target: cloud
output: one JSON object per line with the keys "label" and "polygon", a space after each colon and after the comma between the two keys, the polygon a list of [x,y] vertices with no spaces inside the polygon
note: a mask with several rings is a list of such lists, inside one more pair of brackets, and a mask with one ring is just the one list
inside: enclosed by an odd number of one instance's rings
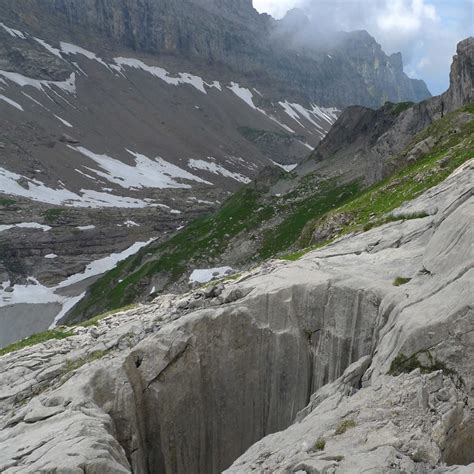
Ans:
{"label": "cloud", "polygon": [[254,5],[261,11],[266,11],[279,17],[283,16],[286,10],[296,7],[302,8],[312,20],[313,27],[319,34],[332,31],[365,29],[377,39],[387,53],[402,52],[406,72],[413,77],[421,78],[426,81],[432,93],[439,94],[448,87],[449,67],[457,44],[461,39],[472,35],[473,13],[473,0],[254,0]]}
{"label": "cloud", "polygon": [[379,15],[376,20],[379,30],[384,31],[400,32],[400,30],[406,33],[418,32],[422,27],[425,21],[435,21],[439,20],[436,10],[434,6],[425,4],[423,0],[413,0],[409,1],[403,0],[395,0],[386,5],[386,11]]}

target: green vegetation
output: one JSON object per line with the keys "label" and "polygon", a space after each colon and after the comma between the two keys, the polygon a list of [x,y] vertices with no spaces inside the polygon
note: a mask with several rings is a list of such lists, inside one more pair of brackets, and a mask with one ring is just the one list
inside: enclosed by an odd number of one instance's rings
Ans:
{"label": "green vegetation", "polygon": [[408,278],[399,276],[395,278],[393,282],[393,285],[398,287],[406,284],[411,281],[411,278]]}
{"label": "green vegetation", "polygon": [[321,437],[316,440],[316,441],[313,448],[316,451],[320,451],[325,449],[326,442],[324,438]]}
{"label": "green vegetation", "polygon": [[[393,211],[405,202],[415,198],[428,189],[442,181],[464,162],[473,156],[474,144],[474,121],[457,120],[464,111],[458,111],[445,117],[433,124],[415,138],[407,151],[420,141],[430,136],[437,138],[437,144],[430,153],[414,162],[401,167],[405,159],[403,152],[392,164],[399,169],[393,175],[369,188],[363,188],[363,183],[355,182],[342,184],[332,180],[321,183],[317,175],[308,175],[302,179],[297,189],[281,198],[266,196],[267,189],[262,189],[253,184],[244,187],[224,203],[220,210],[213,214],[199,218],[167,241],[150,245],[123,262],[92,285],[86,298],[81,301],[73,311],[73,318],[91,317],[100,312],[117,309],[132,303],[145,294],[153,278],[159,278],[166,282],[165,288],[178,281],[189,268],[212,266],[242,232],[246,240],[255,243],[255,255],[241,264],[257,263],[262,260],[281,254],[288,260],[296,260],[309,251],[327,244],[337,237],[352,232],[359,232],[394,221],[427,217],[425,213],[393,215]],[[312,240],[316,230],[328,228],[328,232],[319,232],[320,240]]]}
{"label": "green vegetation", "polygon": [[0,356],[2,356],[12,352],[15,352],[27,347],[33,346],[47,341],[55,339],[57,340],[64,339],[72,335],[73,334],[69,331],[61,329],[52,330],[36,334],[22,340],[14,343],[0,350]]}
{"label": "green vegetation", "polygon": [[[386,179],[364,190],[348,203],[327,214],[321,219],[311,221],[304,230],[304,235],[311,236],[315,230],[325,222],[331,219],[337,221],[339,217],[350,216],[350,222],[342,226],[340,234],[368,230],[373,227],[397,220],[415,219],[425,217],[426,213],[420,213],[402,216],[389,215],[393,210],[399,207],[405,202],[412,200],[428,189],[438,184],[448,177],[453,171],[473,156],[474,148],[474,121],[472,120],[459,127],[460,131],[456,133],[451,133],[457,117],[464,111],[460,111],[448,115],[433,124],[420,134],[413,141],[412,146],[429,136],[444,137],[430,153],[416,161],[403,167]],[[439,161],[449,155],[449,159],[444,166],[440,168]],[[310,244],[310,240],[301,239],[302,246]]]}
{"label": "green vegetation", "polygon": [[[325,214],[329,211],[349,201],[360,192],[361,183],[355,182],[344,185],[337,186],[333,181],[328,181],[319,185],[320,189],[309,197],[301,201],[288,205],[284,213],[286,217],[278,226],[264,233],[264,239],[259,254],[262,259],[266,259],[290,248],[299,238],[305,226],[310,219],[317,218]],[[280,209],[278,213],[283,213]]]}
{"label": "green vegetation", "polygon": [[122,262],[113,270],[102,277],[90,288],[88,298],[82,300],[76,308],[74,314],[92,315],[98,308],[112,310],[128,305],[134,302],[141,289],[154,275],[161,274],[167,277],[170,283],[176,282],[187,269],[190,263],[204,262],[220,255],[228,246],[231,238],[244,231],[249,232],[273,216],[274,208],[267,204],[263,206],[260,202],[262,193],[252,186],[247,186],[240,190],[225,202],[220,210],[214,214],[197,219],[180,232],[165,242],[147,247],[132,257]]}
{"label": "green vegetation", "polygon": [[335,431],[335,435],[340,435],[344,433],[348,430],[355,427],[356,426],[356,422],[352,419],[348,419],[340,422],[337,427]]}
{"label": "green vegetation", "polygon": [[15,205],[18,202],[12,199],[7,199],[3,198],[1,199],[0,200],[0,206],[7,207]]}
{"label": "green vegetation", "polygon": [[374,220],[367,222],[363,227],[363,231],[367,231],[373,228],[392,222],[396,222],[417,219],[424,218],[430,216],[425,212],[421,212],[417,213],[413,213],[402,215],[393,215],[391,214],[387,216]]}
{"label": "green vegetation", "polygon": [[[401,353],[392,360],[388,374],[392,376],[397,376],[403,373],[409,373],[417,369],[419,369],[422,374],[425,374],[437,371],[442,371],[447,376],[449,376],[457,387],[461,387],[465,385],[464,381],[454,369],[450,368],[443,362],[433,356],[429,350],[421,350],[408,357]],[[420,356],[424,361],[423,363],[420,359]]]}
{"label": "green vegetation", "polygon": [[62,217],[64,217],[67,211],[66,209],[58,208],[53,208],[46,210],[43,214],[44,219],[49,223],[53,224],[58,222]]}
{"label": "green vegetation", "polygon": [[78,369],[88,363],[93,362],[102,358],[110,351],[106,351],[108,350],[103,351],[99,350],[91,353],[85,357],[74,360],[69,359],[67,360],[63,371],[63,375],[69,374],[69,373]]}
{"label": "green vegetation", "polygon": [[98,326],[100,321],[106,318],[106,317],[114,315],[118,313],[127,311],[135,308],[138,306],[135,304],[130,304],[130,305],[106,312],[96,316],[80,324],[78,324],[78,326],[83,327],[87,327]]}
{"label": "green vegetation", "polygon": [[396,116],[400,115],[402,112],[410,108],[414,105],[414,104],[415,103],[407,101],[409,102],[404,102],[396,103],[386,102],[384,107],[388,107],[390,111],[390,113]]}

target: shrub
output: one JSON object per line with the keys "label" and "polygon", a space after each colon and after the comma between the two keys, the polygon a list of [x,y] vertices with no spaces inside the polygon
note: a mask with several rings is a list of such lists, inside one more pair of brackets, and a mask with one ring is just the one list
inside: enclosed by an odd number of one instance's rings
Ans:
{"label": "shrub", "polygon": [[408,278],[399,276],[395,278],[393,282],[393,285],[398,287],[406,284],[411,281],[411,278]]}
{"label": "shrub", "polygon": [[326,443],[325,439],[321,437],[319,438],[318,438],[314,445],[314,450],[315,450],[319,451],[324,450]]}
{"label": "shrub", "polygon": [[356,426],[356,422],[352,419],[348,419],[340,422],[336,429],[335,434],[336,435],[340,435],[344,433],[349,429],[353,428]]}

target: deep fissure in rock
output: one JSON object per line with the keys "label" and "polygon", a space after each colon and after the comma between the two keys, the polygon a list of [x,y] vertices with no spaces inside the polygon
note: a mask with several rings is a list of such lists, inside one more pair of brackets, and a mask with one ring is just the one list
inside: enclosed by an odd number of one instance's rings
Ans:
{"label": "deep fissure in rock", "polygon": [[[340,376],[347,366],[371,351],[374,324],[378,309],[378,299],[349,288],[332,288],[328,299],[324,293],[327,287],[301,286],[262,297],[252,299],[244,306],[205,310],[198,316],[189,316],[186,323],[164,335],[160,333],[130,354],[126,367],[136,411],[127,429],[136,430],[136,434],[118,433],[118,439],[135,439],[125,448],[134,473],[147,473],[208,474],[221,472],[252,445],[266,435],[285,429],[293,422],[298,412],[308,404],[310,395],[324,384]],[[135,364],[139,355],[141,365]]]}

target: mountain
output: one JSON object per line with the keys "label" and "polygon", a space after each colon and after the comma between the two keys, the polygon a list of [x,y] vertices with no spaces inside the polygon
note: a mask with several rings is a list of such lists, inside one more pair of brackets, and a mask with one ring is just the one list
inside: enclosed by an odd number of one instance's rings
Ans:
{"label": "mountain", "polygon": [[[395,218],[365,232],[351,233],[294,261],[273,260],[231,279],[179,295],[162,295],[149,304],[98,317],[81,325],[40,334],[0,352],[0,470],[6,472],[66,472],[211,474],[215,473],[324,472],[360,474],[366,471],[420,474],[470,473],[474,468],[473,438],[474,341],[472,248],[473,108],[457,114],[471,117],[471,134],[451,136],[451,158],[445,163],[429,155],[404,171],[417,191],[425,180],[440,182],[390,211]],[[392,200],[397,194],[391,182],[384,195]],[[461,148],[470,142],[470,158]]]}
{"label": "mountain", "polygon": [[388,100],[420,100],[429,96],[428,90],[404,75],[401,60],[386,56],[376,41],[365,32],[341,33],[341,41],[327,50],[298,50],[283,41],[278,23],[267,15],[258,15],[250,1],[132,0],[109,1],[104,0],[0,0],[0,298],[0,345],[41,330],[65,315],[100,275],[151,242],[165,242],[178,228],[217,209],[228,197],[270,165],[291,169],[303,161],[329,130],[345,106],[354,104],[379,105]]}
{"label": "mountain", "polygon": [[[471,37],[458,45],[458,53],[453,62],[450,87],[446,93],[418,104],[406,103],[387,103],[377,110],[354,106],[345,110],[310,157],[290,172],[277,168],[263,170],[257,179],[230,197],[215,214],[197,220],[165,242],[154,242],[101,278],[90,287],[86,296],[69,313],[64,321],[75,323],[106,311],[150,298],[163,291],[181,291],[202,279],[196,271],[208,269],[208,279],[216,272],[245,270],[266,259],[287,254],[329,241],[342,233],[362,229],[375,223],[384,215],[424,188],[416,190],[412,187],[413,180],[426,181],[426,186],[433,185],[431,174],[426,177],[416,168],[421,162],[439,179],[443,177],[438,161],[444,157],[448,162],[453,156],[453,137],[459,141],[459,152],[453,162],[460,165],[463,159],[470,157],[472,128],[471,115],[459,105],[467,106],[473,101],[472,73],[473,41]],[[416,169],[407,175],[400,170],[411,165]]]}

